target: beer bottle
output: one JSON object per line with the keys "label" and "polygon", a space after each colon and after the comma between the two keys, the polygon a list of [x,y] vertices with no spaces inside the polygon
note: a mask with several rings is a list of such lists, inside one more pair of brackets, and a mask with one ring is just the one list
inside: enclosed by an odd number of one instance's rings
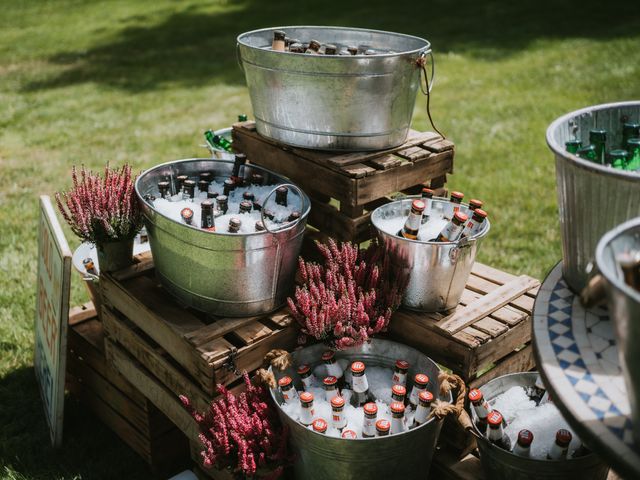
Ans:
{"label": "beer bottle", "polygon": [[199,180],[198,183],[198,190],[201,192],[207,193],[208,192],[209,182],[208,182],[205,180]]}
{"label": "beer bottle", "polygon": [[619,265],[623,275],[624,282],[632,288],[640,291],[640,254],[637,253],[633,254],[629,252],[622,252],[617,255],[616,259]]}
{"label": "beer bottle", "polygon": [[254,173],[251,177],[251,184],[254,186],[262,186],[264,181],[264,178],[262,174],[258,173]]}
{"label": "beer bottle", "polygon": [[375,401],[375,397],[370,389],[365,371],[366,368],[364,363],[360,361],[356,361],[351,364],[352,388],[353,392],[350,399],[351,406],[358,407],[363,405],[366,403]]}
{"label": "beer bottle", "polygon": [[84,267],[86,272],[93,275],[98,275],[98,273],[95,267],[95,265],[92,259],[93,258],[88,257],[83,260],[83,265]]}
{"label": "beer bottle", "polygon": [[313,418],[315,415],[315,410],[313,405],[314,397],[312,393],[306,391],[299,394],[300,404],[300,415],[299,420],[302,425],[309,426],[313,422]]}
{"label": "beer bottle", "polygon": [[201,204],[201,229],[209,231],[215,231],[214,208],[213,201],[209,200],[204,200]]}
{"label": "beer bottle", "polygon": [[464,193],[457,191],[452,191],[450,195],[450,201],[452,205],[453,209],[448,212],[452,216],[447,216],[448,219],[455,217],[455,213],[461,210],[461,204],[464,197]]}
{"label": "beer bottle", "polygon": [[328,376],[334,376],[337,380],[339,389],[345,388],[344,371],[340,365],[335,358],[335,352],[331,350],[327,350],[322,354],[321,358],[326,366]]}
{"label": "beer bottle", "polygon": [[275,198],[276,204],[286,207],[287,207],[288,203],[287,196],[288,198],[288,188],[285,186],[281,186],[276,189]]}
{"label": "beer bottle", "polygon": [[181,216],[183,220],[187,225],[191,225],[192,224],[193,216],[193,210],[189,208],[183,208],[181,211]]}
{"label": "beer bottle", "polygon": [[239,207],[239,213],[242,214],[246,214],[251,213],[252,208],[252,204],[250,201],[244,200],[240,202]]}
{"label": "beer bottle", "polygon": [[228,178],[224,181],[223,190],[223,195],[228,196],[236,187],[236,182],[232,178]]}
{"label": "beer bottle", "polygon": [[625,168],[630,171],[636,171],[640,170],[640,138],[630,138],[627,143],[628,150],[630,154],[630,158]]}
{"label": "beer bottle", "polygon": [[498,410],[493,410],[487,415],[488,431],[488,440],[497,446],[507,451],[511,452],[511,439],[504,433],[503,424],[503,416]]}
{"label": "beer bottle", "polygon": [[264,216],[268,219],[272,221],[274,221],[275,217],[275,213],[271,210],[269,209],[265,209],[264,212]]}
{"label": "beer bottle", "polygon": [[391,429],[390,433],[393,434],[402,433],[405,429],[405,407],[404,403],[400,402],[392,402],[390,406],[390,410],[392,417],[391,425]]}
{"label": "beer bottle", "polygon": [[255,201],[255,196],[252,192],[248,191],[245,191],[243,194],[243,200],[246,200],[252,203],[252,206]]}
{"label": "beer bottle", "polygon": [[227,214],[228,208],[228,197],[225,195],[218,195],[216,199],[217,207],[217,209],[223,213],[223,214]]}
{"label": "beer bottle", "polygon": [[421,200],[413,200],[410,213],[406,221],[400,234],[403,237],[409,239],[416,240],[418,236],[419,231],[422,221],[422,214],[425,208],[425,203]]}
{"label": "beer bottle", "polygon": [[483,205],[483,203],[481,200],[475,199],[471,199],[469,202],[469,211],[474,211],[478,209],[481,209]]}
{"label": "beer bottle", "polygon": [[432,199],[435,193],[432,189],[428,188],[423,188],[421,193],[423,203],[425,204],[425,208],[423,212],[422,219],[422,225],[428,222],[431,212],[432,203]]}
{"label": "beer bottle", "polygon": [[294,222],[300,219],[301,215],[302,214],[298,211],[294,210],[295,211],[292,211],[287,220],[289,222]]}
{"label": "beer bottle", "polygon": [[582,147],[582,143],[580,140],[576,139],[572,139],[565,142],[565,148],[567,152],[574,154]]}
{"label": "beer bottle", "polygon": [[370,402],[365,404],[363,408],[364,416],[362,434],[363,438],[373,438],[376,434],[376,425],[378,409],[376,403]]}
{"label": "beer bottle", "polygon": [[555,440],[548,452],[547,457],[548,460],[563,460],[567,458],[568,451],[572,436],[571,432],[565,429],[559,429],[556,433]]}
{"label": "beer bottle", "polygon": [[161,181],[157,184],[158,187],[160,199],[161,198],[167,199],[171,197],[170,193],[170,183],[167,181]]}
{"label": "beer bottle", "polygon": [[398,384],[392,386],[391,401],[402,402],[404,405],[406,398],[406,390],[405,386]]}
{"label": "beer bottle", "polygon": [[255,231],[257,232],[261,232],[266,230],[266,229],[262,221],[257,221],[255,224]]}
{"label": "beer bottle", "polygon": [[590,144],[594,146],[596,155],[596,162],[601,164],[605,164],[605,148],[607,136],[606,130],[600,129],[591,129],[589,133],[589,138]]}
{"label": "beer bottle", "polygon": [[238,121],[239,123],[243,122],[247,122],[248,120],[248,116],[245,114],[239,114],[238,117]]}
{"label": "beer bottle", "polygon": [[406,380],[408,371],[410,366],[408,362],[399,358],[395,363],[394,368],[392,379],[392,385],[402,385],[406,387]]}
{"label": "beer bottle", "polygon": [[438,242],[452,242],[457,240],[462,232],[464,225],[468,218],[467,215],[461,212],[456,212],[452,220],[447,224],[436,238],[431,241]]}
{"label": "beer bottle", "polygon": [[311,368],[309,364],[303,364],[298,367],[297,372],[301,379],[303,386],[305,390],[309,390],[313,384],[314,378]]}
{"label": "beer bottle", "polygon": [[594,145],[588,145],[588,146],[580,148],[576,151],[576,156],[589,161],[597,162],[598,158],[596,148]]}
{"label": "beer bottle", "polygon": [[284,52],[285,50],[285,41],[286,33],[282,31],[278,30],[277,30],[273,32],[272,50],[275,51],[280,51]]}
{"label": "beer bottle", "polygon": [[350,55],[357,55],[358,53],[358,48],[355,46],[349,46],[348,45],[347,50]]}
{"label": "beer bottle", "polygon": [[213,176],[212,172],[206,171],[204,171],[199,173],[199,180],[203,180],[208,182],[209,184],[213,180]]}
{"label": "beer bottle", "polygon": [[419,402],[414,416],[413,426],[414,428],[423,424],[428,420],[429,415],[431,412],[431,405],[433,401],[433,394],[427,390],[420,392],[418,398]]}
{"label": "beer bottle", "polygon": [[632,138],[636,138],[640,137],[640,124],[638,123],[627,122],[623,124],[622,133],[622,138],[621,149],[630,150],[628,144],[628,140]]}
{"label": "beer bottle", "polygon": [[417,373],[414,378],[414,384],[411,393],[409,397],[409,403],[412,410],[416,409],[418,404],[418,400],[420,392],[425,391],[427,387],[430,378],[426,375],[421,373]]}
{"label": "beer bottle", "polygon": [[513,448],[513,454],[524,457],[531,457],[531,445],[534,438],[532,432],[526,429],[522,429],[518,434],[516,443]]}
{"label": "beer bottle", "polygon": [[309,43],[308,47],[305,51],[306,54],[317,54],[321,53],[319,52],[321,45],[319,41],[311,39]]}
{"label": "beer bottle", "polygon": [[475,413],[475,426],[482,434],[486,433],[488,423],[487,420],[488,415],[492,410],[484,398],[483,393],[478,389],[473,389],[469,391],[468,397]]}
{"label": "beer bottle", "polygon": [[214,192],[208,191],[207,194],[207,198],[210,199],[216,199],[218,196],[219,195],[218,192]]}
{"label": "beer bottle", "polygon": [[341,432],[346,426],[346,421],[344,413],[345,401],[343,397],[339,396],[335,396],[330,400],[332,411],[332,418],[331,416],[332,426]]}
{"label": "beer bottle", "polygon": [[286,404],[290,404],[298,400],[298,395],[293,383],[292,378],[288,376],[284,376],[278,380],[278,385],[283,397]]}
{"label": "beer bottle", "polygon": [[341,395],[337,385],[338,381],[335,376],[330,375],[323,379],[323,387],[325,391],[325,397],[326,401],[330,402],[333,397]]}
{"label": "beer bottle", "polygon": [[388,436],[391,428],[391,424],[388,420],[384,419],[383,419],[376,421],[375,425],[376,429],[376,433],[378,437],[387,436]]}
{"label": "beer bottle", "polygon": [[341,438],[346,439],[355,439],[357,438],[357,434],[354,430],[348,429],[346,430],[344,430],[341,435]]}
{"label": "beer bottle", "polygon": [[236,153],[234,159],[234,163],[232,171],[231,179],[237,184],[242,184],[242,178],[238,175],[240,175],[240,170],[241,166],[245,165],[247,160],[247,156],[243,153]]}
{"label": "beer bottle", "polygon": [[176,177],[177,186],[176,191],[176,193],[180,193],[183,191],[184,183],[187,179],[188,181],[188,176],[186,175],[180,175]]}
{"label": "beer bottle", "polygon": [[618,169],[625,170],[628,162],[629,156],[628,152],[625,150],[619,149],[615,149],[608,152],[608,160],[612,167]]}
{"label": "beer bottle", "polygon": [[313,431],[322,434],[326,434],[327,428],[328,427],[327,423],[324,419],[318,418],[320,419],[316,419],[312,422],[313,430]]}
{"label": "beer bottle", "polygon": [[289,51],[292,53],[305,53],[305,49],[302,43],[296,42],[290,45]]}
{"label": "beer bottle", "polygon": [[192,201],[195,196],[195,192],[196,182],[193,180],[185,180],[183,186],[183,199],[191,200]]}
{"label": "beer bottle", "polygon": [[213,135],[212,140],[215,146],[219,147],[228,152],[232,152],[232,143],[228,140],[222,136],[217,135]]}
{"label": "beer bottle", "polygon": [[239,231],[241,227],[241,221],[240,219],[236,217],[232,217],[229,221],[228,230],[229,233],[239,233]]}
{"label": "beer bottle", "polygon": [[463,238],[467,237],[470,238],[481,232],[485,221],[488,214],[482,209],[478,208],[473,213],[470,219],[466,222],[462,231],[459,238]]}
{"label": "beer bottle", "polygon": [[327,44],[325,47],[324,55],[336,55],[337,53],[337,48],[336,46],[331,44]]}

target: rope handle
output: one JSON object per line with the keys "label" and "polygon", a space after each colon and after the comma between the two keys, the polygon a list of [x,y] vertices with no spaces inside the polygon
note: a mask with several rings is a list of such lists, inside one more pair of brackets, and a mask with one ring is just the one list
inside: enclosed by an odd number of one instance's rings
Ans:
{"label": "rope handle", "polygon": [[457,392],[454,403],[452,403],[436,399],[431,409],[430,417],[434,417],[441,419],[452,414],[465,431],[473,430],[473,424],[469,416],[464,407],[467,391],[467,387],[463,379],[457,375],[444,372],[440,372],[438,378],[440,385],[440,395]]}
{"label": "rope handle", "polygon": [[[426,53],[422,54],[416,61],[416,65],[421,69],[420,87],[422,92],[427,98],[427,105],[426,103],[427,114],[432,127],[444,140],[446,136],[438,130],[434,123],[430,110],[430,93],[433,86],[435,75],[435,62],[431,50],[428,54],[431,60],[431,82],[429,79],[426,68]],[[424,76],[424,86],[422,80],[422,73]]]}

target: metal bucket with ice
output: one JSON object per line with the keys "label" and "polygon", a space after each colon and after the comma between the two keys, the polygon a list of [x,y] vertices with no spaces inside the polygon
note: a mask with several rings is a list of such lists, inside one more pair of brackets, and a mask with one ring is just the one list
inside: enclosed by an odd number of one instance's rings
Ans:
{"label": "metal bucket with ice", "polygon": [[[283,304],[292,287],[310,204],[308,197],[297,186],[289,184],[287,206],[275,205],[273,193],[276,186],[287,183],[287,179],[261,167],[250,164],[242,165],[237,173],[244,186],[234,189],[228,196],[228,213],[215,219],[216,232],[200,229],[201,208],[200,204],[208,192],[200,191],[189,205],[194,224],[188,225],[182,220],[180,212],[184,206],[176,195],[179,175],[195,181],[204,173],[210,173],[212,182],[207,188],[212,195],[222,192],[222,182],[233,175],[234,162],[209,159],[189,159],[165,163],[149,169],[137,178],[135,189],[141,203],[157,275],[164,288],[186,305],[215,315],[234,316],[248,316],[261,314],[274,310]],[[249,213],[238,214],[239,203],[247,190],[253,193],[258,206]],[[232,216],[241,220],[238,233],[228,233],[227,227]],[[163,198],[158,187],[158,182],[168,182],[170,189],[169,199]],[[256,232],[255,225],[257,221],[262,221],[267,230]],[[296,220],[287,221],[293,209],[300,214]],[[268,205],[273,220],[264,217]]]}
{"label": "metal bucket with ice", "polygon": [[[480,241],[488,234],[490,227],[489,219],[485,220],[482,229],[472,237],[452,242],[438,242],[432,241],[448,222],[444,217],[450,217],[453,210],[453,203],[443,198],[434,198],[430,200],[430,208],[429,221],[421,226],[417,240],[411,240],[398,235],[411,209],[412,202],[416,197],[408,197],[379,207],[371,215],[371,220],[382,243],[406,270],[409,276],[409,281],[403,300],[403,305],[410,309],[429,312],[446,311],[457,307],[474,263]],[[467,209],[467,205],[462,203],[462,208]]]}
{"label": "metal bucket with ice", "polygon": [[[347,421],[346,429],[352,429],[358,437],[345,439],[328,432],[324,434],[316,432],[298,422],[293,411],[285,411],[283,394],[278,390],[272,389],[271,394],[278,407],[278,412],[283,423],[288,426],[291,436],[291,444],[298,456],[295,466],[295,478],[309,480],[346,479],[387,480],[391,479],[426,480],[443,421],[434,417],[417,427],[395,434],[365,438],[361,435],[363,413],[361,409],[350,414],[345,410]],[[411,386],[411,380],[418,372],[428,376],[427,390],[439,397],[438,366],[429,358],[415,349],[387,340],[373,339],[360,347],[336,352],[334,357],[344,367],[355,361],[361,361],[365,364],[370,388],[378,399],[378,418],[382,419],[389,400],[392,384],[392,368],[398,359],[405,360],[410,365],[407,377],[407,392]],[[296,367],[302,364],[310,364],[317,378],[327,374],[321,360],[322,354],[328,349],[322,343],[292,352],[293,365],[284,372],[274,372],[281,376],[286,375],[291,377],[297,390],[302,390],[302,382]],[[316,417],[330,415],[331,409],[323,414],[323,406],[314,404]],[[451,402],[451,394],[439,398]],[[349,397],[343,390],[344,399],[348,401]],[[322,390],[313,396],[322,396]]]}
{"label": "metal bucket with ice", "polygon": [[534,372],[511,374],[499,377],[479,388],[492,409],[499,410],[507,424],[504,433],[509,437],[509,441],[514,446],[519,432],[523,429],[531,430],[533,437],[528,458],[506,450],[489,441],[477,427],[477,416],[472,408],[472,415],[481,461],[486,478],[493,480],[564,480],[568,478],[587,478],[593,480],[603,480],[607,478],[609,468],[593,452],[571,458],[580,450],[580,441],[574,433],[568,448],[568,458],[563,460],[547,460],[547,453],[554,442],[556,431],[562,428],[571,431],[568,425],[552,402],[536,405],[536,401],[529,397],[531,391],[535,391],[539,374]]}

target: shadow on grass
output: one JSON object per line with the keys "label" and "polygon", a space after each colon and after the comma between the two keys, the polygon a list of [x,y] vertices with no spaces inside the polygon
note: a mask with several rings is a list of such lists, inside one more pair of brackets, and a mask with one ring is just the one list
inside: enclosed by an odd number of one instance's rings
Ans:
{"label": "shadow on grass", "polygon": [[48,429],[44,415],[33,368],[23,368],[12,371],[0,380],[0,461],[0,465],[29,478],[64,478],[101,479],[124,478],[130,479],[141,478],[150,478],[151,474],[145,463],[114,434],[81,405],[67,396],[66,402],[63,446],[58,450],[51,448]]}
{"label": "shadow on grass", "polygon": [[123,23],[140,23],[138,27],[126,27],[115,33],[113,41],[82,52],[71,51],[58,54],[48,59],[52,63],[69,65],[65,72],[51,78],[25,84],[26,91],[47,89],[88,82],[95,82],[132,91],[144,91],[162,88],[166,83],[193,86],[214,83],[237,85],[244,83],[243,75],[236,62],[235,40],[238,34],[253,29],[277,25],[316,24],[354,26],[395,31],[421,36],[430,40],[436,55],[452,51],[469,54],[488,61],[496,60],[521,51],[540,39],[580,38],[605,39],[637,35],[640,30],[640,3],[623,0],[604,2],[589,0],[557,2],[553,0],[523,0],[519,2],[463,0],[456,2],[441,0],[426,2],[407,0],[375,0],[345,3],[337,5],[318,2],[306,3],[290,0],[267,2],[255,0],[238,0],[229,3],[228,11],[216,14],[199,11],[204,7],[193,6],[184,11],[168,15],[164,21],[156,25],[146,26],[142,15],[132,15]]}

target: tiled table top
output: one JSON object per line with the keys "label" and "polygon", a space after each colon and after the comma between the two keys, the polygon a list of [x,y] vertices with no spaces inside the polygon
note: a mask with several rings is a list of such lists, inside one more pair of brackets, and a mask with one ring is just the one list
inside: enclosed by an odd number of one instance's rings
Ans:
{"label": "tiled table top", "polygon": [[640,450],[633,445],[630,408],[618,359],[618,353],[612,326],[606,310],[600,307],[586,310],[581,304],[578,296],[572,292],[562,278],[560,262],[545,279],[535,302],[533,327],[534,343],[538,368],[554,400],[568,421],[585,442],[619,473],[628,478],[640,478]]}

